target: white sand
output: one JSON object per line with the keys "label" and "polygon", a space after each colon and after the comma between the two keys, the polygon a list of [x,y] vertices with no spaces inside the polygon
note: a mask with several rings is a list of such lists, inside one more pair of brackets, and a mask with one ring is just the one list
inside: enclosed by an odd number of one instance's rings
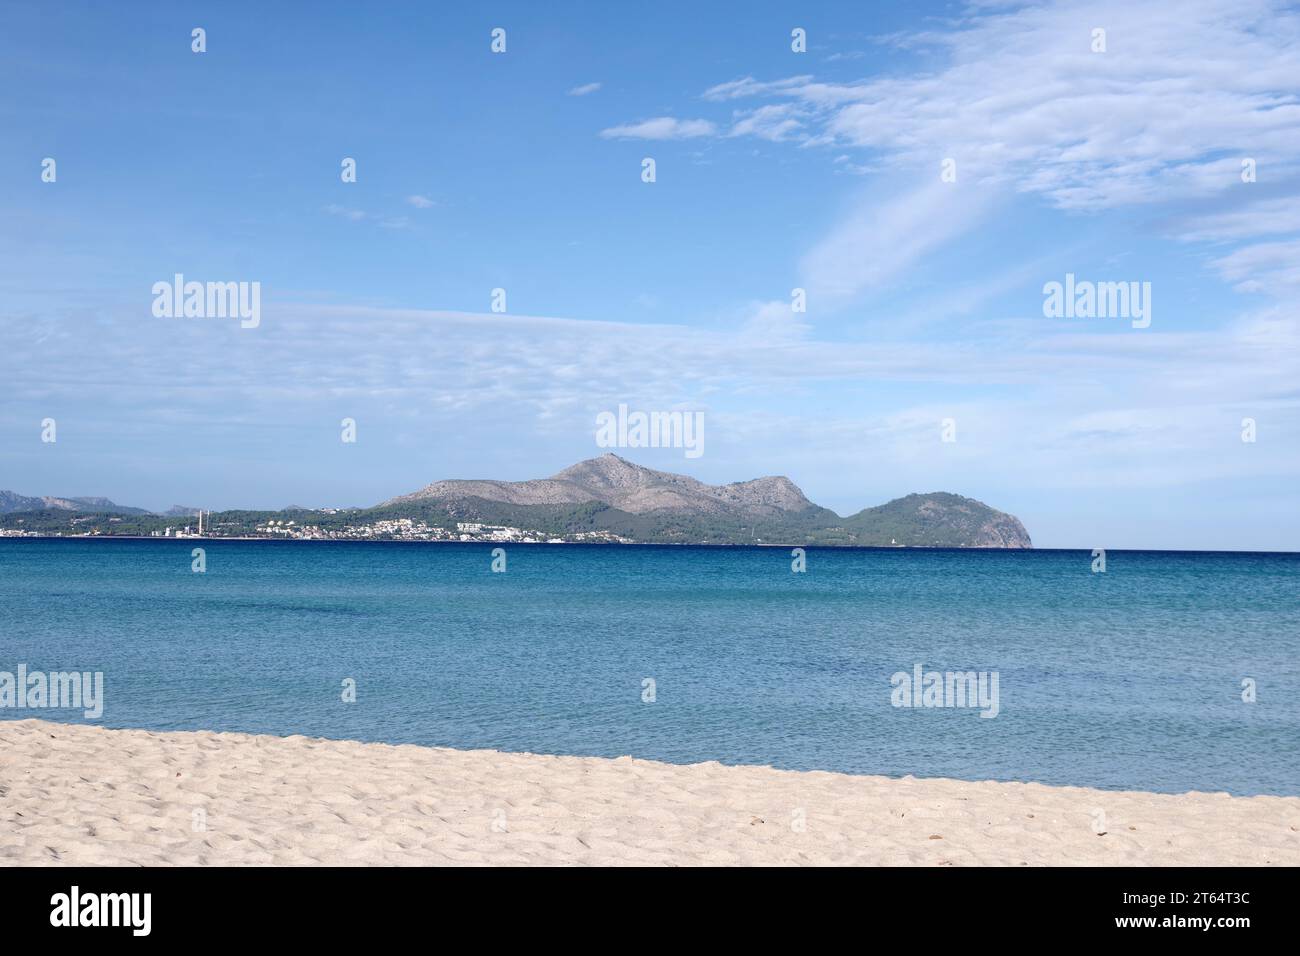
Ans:
{"label": "white sand", "polygon": [[680,767],[641,760],[561,757],[234,734],[128,731],[24,720],[0,722],[0,864],[915,864],[919,865],[1024,864],[1300,864],[1300,798],[1191,793],[1178,796],[1027,784],[855,776],[704,764]]}

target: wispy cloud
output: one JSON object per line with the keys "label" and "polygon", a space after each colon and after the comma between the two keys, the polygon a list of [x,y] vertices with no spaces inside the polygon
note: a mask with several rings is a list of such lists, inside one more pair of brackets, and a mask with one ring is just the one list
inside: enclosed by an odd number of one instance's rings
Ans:
{"label": "wispy cloud", "polygon": [[1255,236],[1300,233],[1300,196],[1286,196],[1242,204],[1238,202],[1233,209],[1193,216],[1175,224],[1174,233],[1176,237],[1186,241],[1219,241],[1238,240]]}
{"label": "wispy cloud", "polygon": [[576,86],[567,91],[567,95],[578,97],[585,96],[600,90],[602,85],[599,81]]}
{"label": "wispy cloud", "polygon": [[841,307],[869,290],[881,288],[921,259],[976,226],[993,203],[989,193],[941,182],[937,176],[927,184],[887,199],[866,199],[859,201],[841,221],[803,257],[800,267],[809,296],[818,309]]}
{"label": "wispy cloud", "polygon": [[600,137],[612,139],[632,139],[665,140],[693,138],[716,134],[717,128],[713,122],[701,119],[680,120],[672,117],[659,117],[634,123],[611,127],[601,131]]}
{"label": "wispy cloud", "polygon": [[406,197],[406,203],[418,209],[427,209],[434,206],[435,202],[427,197],[419,194],[414,194]]}
{"label": "wispy cloud", "polygon": [[[323,208],[329,214],[353,222],[365,222],[377,225],[382,228],[397,230],[409,228],[411,224],[410,217],[370,213],[364,210],[342,206],[337,204],[330,204]],[[418,208],[428,208],[410,200],[421,197],[410,197],[406,202]],[[434,205],[429,201],[428,206]]]}
{"label": "wispy cloud", "polygon": [[774,141],[781,141],[789,138],[804,127],[794,108],[791,104],[770,104],[752,110],[738,111],[728,132],[729,136],[753,136]]}
{"label": "wispy cloud", "polygon": [[[994,196],[1033,195],[1064,211],[1084,212],[1185,201],[1232,201],[1233,208],[1165,220],[1175,239],[1240,242],[1300,232],[1300,89],[1300,11],[1281,0],[1185,0],[1173,16],[1168,5],[1060,0],[1045,4],[1006,2],[969,4],[964,16],[929,29],[876,38],[874,42],[925,54],[925,67],[854,82],[823,81],[811,73],[767,80],[745,75],[706,88],[702,101],[733,107],[728,119],[696,120],[699,135],[759,138],[806,148],[831,147],[835,167],[854,174],[900,176],[912,184],[899,199],[860,203],[802,258],[801,271],[822,305],[843,305],[902,274],[929,254],[980,224]],[[1298,289],[1286,260],[1294,244],[1273,242],[1221,256],[1213,267],[1240,291],[1293,295]],[[1242,182],[1242,163],[1249,158],[1267,179],[1270,192],[1258,201],[1241,190],[1267,188]],[[941,163],[952,159],[960,186],[938,182]],[[1094,52],[1097,28],[1105,30],[1104,51]]]}
{"label": "wispy cloud", "polygon": [[1300,239],[1291,241],[1259,243],[1246,246],[1214,261],[1212,265],[1228,281],[1233,282],[1238,290],[1244,292],[1262,292],[1281,297],[1300,295]]}
{"label": "wispy cloud", "polygon": [[[930,171],[943,157],[955,157],[963,176],[1045,196],[1060,208],[1091,209],[1214,194],[1240,185],[1240,158],[1254,157],[1275,181],[1300,169],[1300,16],[1293,5],[1266,0],[1188,0],[1173,14],[1168,6],[1119,2],[1059,2],[1046,5],[978,7],[952,28],[893,38],[897,47],[928,47],[943,65],[937,70],[887,76],[855,83],[823,82],[808,74],[766,81],[747,76],[716,85],[703,92],[705,101],[778,100],[785,104],[783,136],[797,131],[801,144],[859,148],[899,166]],[[727,132],[770,137],[767,127],[742,112]],[[1092,29],[1106,29],[1106,52],[1092,52]]]}
{"label": "wispy cloud", "polygon": [[367,218],[367,213],[362,210],[346,207],[336,204],[328,204],[323,208],[328,214],[346,219],[350,221],[360,221]]}

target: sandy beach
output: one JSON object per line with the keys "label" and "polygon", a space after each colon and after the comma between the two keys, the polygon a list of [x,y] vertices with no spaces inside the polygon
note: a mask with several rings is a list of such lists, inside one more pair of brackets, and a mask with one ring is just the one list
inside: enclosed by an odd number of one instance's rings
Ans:
{"label": "sandy beach", "polygon": [[1012,783],[873,777],[704,764],[677,766],[642,760],[548,756],[206,732],[147,732],[24,720],[0,722],[0,865],[264,865],[361,864],[546,865],[858,864],[911,865],[1300,865],[1300,798],[1198,793],[1171,795]]}

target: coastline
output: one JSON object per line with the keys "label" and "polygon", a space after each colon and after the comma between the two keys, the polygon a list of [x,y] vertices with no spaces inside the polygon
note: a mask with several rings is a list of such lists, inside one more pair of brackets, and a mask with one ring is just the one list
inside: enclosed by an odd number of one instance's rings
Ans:
{"label": "coastline", "polygon": [[[205,536],[192,535],[164,537],[149,535],[53,535],[32,534],[28,535],[0,535],[1,540],[63,541],[105,540],[175,542],[180,541],[219,541],[295,543],[481,545],[520,547],[542,546],[597,547],[711,548],[722,549],[771,548],[781,549],[798,548],[821,550],[916,551],[988,551],[998,552],[1041,550],[1030,548],[925,546],[919,545],[848,545],[758,542],[741,543],[625,541],[507,541],[488,539],[462,540],[371,537],[367,538],[299,538],[276,536]],[[1087,550],[1082,548],[1058,550]]]}
{"label": "coastline", "polygon": [[1300,865],[1300,798],[1191,792],[1179,795],[1014,783],[864,776],[706,763],[682,766],[637,759],[553,756],[201,731],[149,732],[27,719],[0,721],[0,865],[360,865],[364,864],[653,865]]}
{"label": "coastline", "polygon": [[[149,535],[34,535],[0,535],[0,541],[87,541],[91,540],[168,542],[187,541],[214,541],[331,544],[485,545],[519,547],[629,548],[780,549],[797,548],[831,551],[987,552],[1000,553],[1054,552],[1089,553],[1092,546],[1011,548],[999,547],[900,545],[850,545],[758,542],[751,543],[665,542],[638,541],[618,542],[578,542],[470,540],[464,541],[393,538],[290,538],[267,536],[218,536],[160,537]],[[1300,554],[1300,551],[1277,551],[1213,549],[1109,548],[1107,553],[1193,555],[1239,555],[1288,556]]]}

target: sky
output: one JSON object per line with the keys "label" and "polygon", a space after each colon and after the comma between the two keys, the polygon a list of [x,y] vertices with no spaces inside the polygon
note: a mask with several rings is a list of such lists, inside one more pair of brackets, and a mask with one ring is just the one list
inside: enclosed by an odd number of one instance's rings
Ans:
{"label": "sky", "polygon": [[[759,3],[371,4],[3,3],[0,49],[0,487],[27,495],[101,495],[147,509],[367,506],[443,478],[534,479],[605,451],[714,483],[786,474],[815,502],[845,514],[913,492],[954,491],[1020,517],[1038,547],[1298,550],[1300,521],[1300,8],[1267,0],[1089,3]],[[598,447],[597,415],[628,409],[703,412],[703,450]],[[180,273],[187,281],[260,283],[260,322],[156,315],[154,286]],[[1066,277],[1149,288],[1149,319],[1046,315],[1045,287]],[[356,442],[342,441],[342,420],[356,422]]]}

